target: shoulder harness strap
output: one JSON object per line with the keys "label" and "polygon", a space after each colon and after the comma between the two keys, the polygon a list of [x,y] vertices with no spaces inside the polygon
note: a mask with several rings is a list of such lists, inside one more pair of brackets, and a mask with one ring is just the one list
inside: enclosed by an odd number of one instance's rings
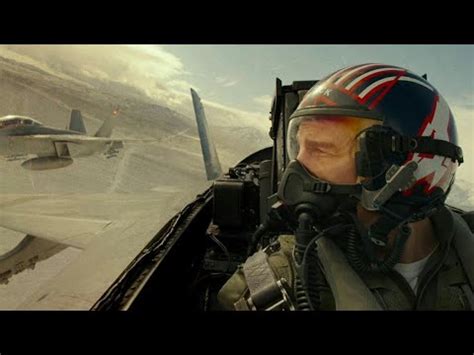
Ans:
{"label": "shoulder harness strap", "polygon": [[265,250],[260,250],[247,259],[243,266],[243,272],[247,283],[248,289],[250,294],[248,298],[240,298],[234,305],[237,310],[296,310],[290,298],[287,290],[288,286],[286,279],[277,280],[268,261],[268,256]]}
{"label": "shoulder harness strap", "polygon": [[336,306],[336,310],[383,310],[383,308],[377,300],[371,291],[351,266],[350,266],[341,250],[336,245],[333,241],[327,238],[321,238],[317,241],[318,249],[318,254],[322,264],[324,273],[331,289],[333,294]]}

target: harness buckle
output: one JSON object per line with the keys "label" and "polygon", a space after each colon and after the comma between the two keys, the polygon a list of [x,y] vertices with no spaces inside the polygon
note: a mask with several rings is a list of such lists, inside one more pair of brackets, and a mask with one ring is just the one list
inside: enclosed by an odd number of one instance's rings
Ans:
{"label": "harness buckle", "polygon": [[276,281],[281,297],[276,298],[276,299],[262,309],[258,309],[253,302],[251,295],[246,300],[250,310],[255,311],[259,310],[264,311],[276,311],[274,310],[282,311],[286,310],[287,311],[295,311],[296,309],[290,297],[288,292],[289,286],[287,280],[284,278],[279,279],[281,280]]}

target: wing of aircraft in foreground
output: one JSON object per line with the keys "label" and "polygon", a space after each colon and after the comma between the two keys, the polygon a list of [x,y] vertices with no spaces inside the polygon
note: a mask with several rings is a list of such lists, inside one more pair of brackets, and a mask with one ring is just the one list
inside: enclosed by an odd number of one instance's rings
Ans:
{"label": "wing of aircraft in foreground", "polygon": [[[160,250],[165,254],[169,252],[176,241],[169,231],[178,231],[181,225],[200,213],[208,213],[211,196],[209,188],[204,194],[195,196],[209,186],[203,181],[195,184],[186,192],[181,193],[178,199],[175,192],[129,194],[118,194],[102,193],[96,194],[26,195],[4,194],[0,203],[0,227],[23,233],[25,237],[12,251],[0,256],[0,282],[7,282],[11,276],[35,265],[38,261],[46,259],[68,247],[73,247],[82,250],[81,254],[69,264],[56,276],[27,299],[19,308],[24,309],[91,309],[104,298],[111,299],[115,293],[121,294],[121,288],[114,287],[139,269],[134,266]],[[203,111],[197,94],[193,93],[193,98],[200,108],[196,115],[203,152],[203,156],[208,178],[215,178],[221,173],[216,151],[209,134]],[[105,144],[113,140],[101,137],[55,135],[28,137],[33,142],[44,141],[55,145],[64,144],[68,151],[73,147],[90,144]],[[71,123],[71,128],[86,131],[77,119]],[[104,128],[99,135],[108,135],[110,130],[105,123]]]}
{"label": "wing of aircraft in foreground", "polygon": [[61,273],[35,293],[23,304],[18,308],[25,309],[90,309],[97,300],[171,217],[183,207],[183,201],[191,201],[197,193],[190,192],[178,200],[174,193],[114,194],[109,193],[85,195],[76,194],[54,195],[3,195],[0,207],[0,226],[26,234],[25,238],[14,250],[0,257],[0,281],[6,282],[9,277],[69,247],[81,249],[82,253],[63,269]]}

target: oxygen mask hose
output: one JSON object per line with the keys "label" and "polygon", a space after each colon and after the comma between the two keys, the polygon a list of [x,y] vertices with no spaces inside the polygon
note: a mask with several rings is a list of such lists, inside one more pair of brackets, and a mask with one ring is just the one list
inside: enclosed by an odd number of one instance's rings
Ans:
{"label": "oxygen mask hose", "polygon": [[296,273],[295,284],[295,296],[298,310],[307,311],[312,311],[320,309],[321,301],[321,293],[324,282],[324,277],[319,267],[316,242],[328,232],[332,231],[341,227],[341,225],[333,226],[322,231],[318,232],[314,225],[315,220],[312,213],[304,212],[298,215],[298,227],[295,232],[295,242],[294,257]]}
{"label": "oxygen mask hose", "polygon": [[361,247],[361,240],[360,235],[354,226],[350,227],[347,232],[347,257],[349,262],[354,269],[359,272],[366,272],[370,271],[388,273],[400,259],[404,249],[406,242],[412,231],[411,227],[406,224],[402,224],[399,228],[399,231],[396,237],[392,248],[388,256],[381,260],[376,259],[374,252],[369,253]]}

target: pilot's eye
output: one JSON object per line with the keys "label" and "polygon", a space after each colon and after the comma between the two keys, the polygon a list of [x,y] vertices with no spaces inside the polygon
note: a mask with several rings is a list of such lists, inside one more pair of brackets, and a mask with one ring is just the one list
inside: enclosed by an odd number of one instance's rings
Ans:
{"label": "pilot's eye", "polygon": [[313,141],[306,141],[305,144],[305,148],[310,152],[330,153],[334,153],[337,152],[337,148],[334,144],[330,143],[321,142]]}

